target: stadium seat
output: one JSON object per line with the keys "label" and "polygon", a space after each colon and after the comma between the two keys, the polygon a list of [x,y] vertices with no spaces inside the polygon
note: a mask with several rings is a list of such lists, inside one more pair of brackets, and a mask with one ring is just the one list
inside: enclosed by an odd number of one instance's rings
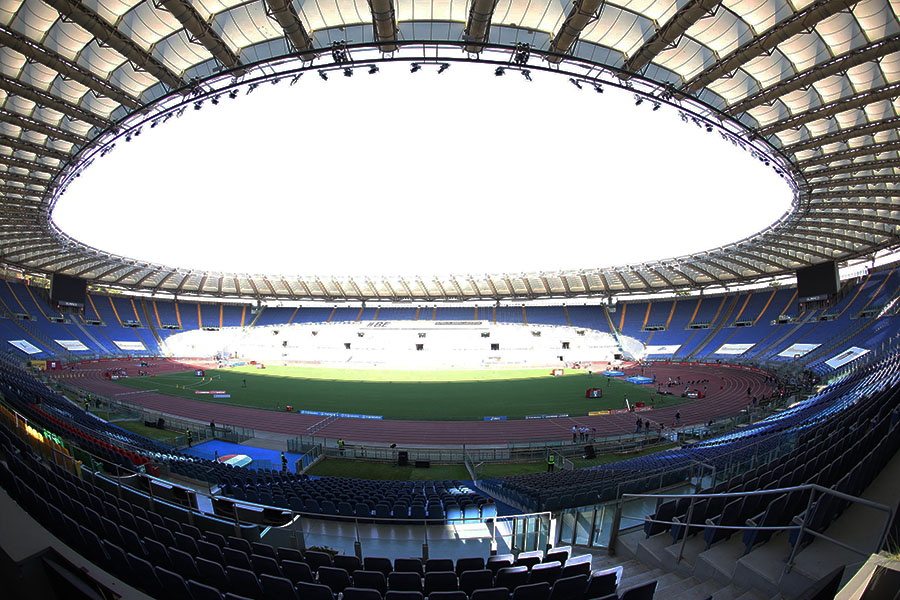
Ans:
{"label": "stadium seat", "polygon": [[508,590],[502,586],[497,588],[487,588],[475,590],[470,596],[470,600],[508,600],[510,595]]}
{"label": "stadium seat", "polygon": [[278,577],[264,574],[259,577],[263,592],[263,600],[299,600],[297,590],[289,579],[282,577]]}
{"label": "stadium seat", "polygon": [[617,592],[618,583],[622,576],[623,568],[620,566],[609,569],[594,571],[589,578],[585,594],[585,599],[589,600],[597,598],[602,598]]}
{"label": "stadium seat", "polygon": [[417,573],[420,577],[424,576],[424,568],[421,559],[417,558],[398,558],[394,560],[394,565],[393,570],[399,572],[412,572]]}
{"label": "stadium seat", "polygon": [[320,566],[317,571],[318,581],[320,584],[327,585],[335,595],[339,594],[347,587],[351,585],[350,577],[346,570],[340,568],[325,566]]}
{"label": "stadium seat", "polygon": [[466,571],[477,571],[485,569],[485,560],[481,557],[466,557],[457,559],[455,567],[455,573],[459,576]]}
{"label": "stadium seat", "polygon": [[376,590],[363,588],[349,587],[343,591],[342,600],[382,600],[382,594]]}
{"label": "stadium seat", "polygon": [[299,562],[291,560],[281,560],[281,568],[284,576],[288,579],[295,585],[299,585],[299,583],[315,583],[315,576],[310,567],[306,562]]}
{"label": "stadium seat", "polygon": [[388,575],[388,591],[409,591],[423,593],[422,581],[419,573],[411,572],[404,572],[394,571]]}
{"label": "stadium seat", "polygon": [[364,558],[364,568],[368,571],[377,571],[382,573],[386,579],[393,570],[393,566],[390,559],[382,557],[372,557],[368,556]]}
{"label": "stadium seat", "polygon": [[619,600],[653,600],[655,591],[658,582],[654,580],[646,583],[634,586],[622,591],[619,596]]}
{"label": "stadium seat", "polygon": [[520,565],[521,566],[506,567],[499,570],[495,578],[495,587],[504,587],[511,593],[518,586],[527,584],[529,572],[526,566]]}
{"label": "stadium seat", "polygon": [[188,586],[193,600],[222,600],[222,594],[216,587],[204,584],[193,580],[188,580]]}
{"label": "stadium seat", "polygon": [[490,570],[486,569],[463,571],[459,577],[459,588],[467,594],[471,596],[474,591],[480,589],[487,589],[493,587],[493,575]]}
{"label": "stadium seat", "polygon": [[328,586],[314,583],[301,582],[297,584],[298,594],[302,600],[335,600],[335,597]]}
{"label": "stadium seat", "polygon": [[[539,582],[541,583],[527,584],[516,587],[511,596],[511,600],[547,600],[549,596],[551,588],[550,584],[546,582]],[[568,598],[577,598],[577,596],[571,596]]]}
{"label": "stadium seat", "polygon": [[230,590],[235,593],[256,600],[261,600],[263,595],[263,591],[259,580],[253,571],[235,567],[229,566],[226,569]]}
{"label": "stadium seat", "polygon": [[554,562],[542,563],[534,565],[531,569],[529,579],[530,584],[545,582],[552,585],[560,576],[562,572],[562,564],[554,560]]}
{"label": "stadium seat", "polygon": [[457,591],[459,587],[458,579],[454,571],[433,571],[425,573],[424,582],[424,595],[431,596],[432,592],[442,592]]}
{"label": "stadium seat", "polygon": [[387,579],[384,573],[378,571],[360,570],[354,572],[352,576],[352,583],[354,588],[369,589],[373,589],[379,592],[383,596],[387,590]]}
{"label": "stadium seat", "polygon": [[156,574],[161,586],[165,590],[166,598],[170,598],[173,600],[193,600],[193,597],[184,578],[178,574],[161,567],[155,567]]}
{"label": "stadium seat", "polygon": [[586,588],[587,584],[587,576],[582,574],[574,576],[558,579],[551,586],[549,597],[550,600],[567,600],[580,597]]}

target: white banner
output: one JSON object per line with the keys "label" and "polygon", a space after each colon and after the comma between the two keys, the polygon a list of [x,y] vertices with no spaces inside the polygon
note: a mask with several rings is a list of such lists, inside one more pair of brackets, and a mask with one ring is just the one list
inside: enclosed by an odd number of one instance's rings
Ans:
{"label": "white banner", "polygon": [[675,353],[681,346],[679,345],[650,345],[645,347],[645,354],[664,355],[670,355]]}
{"label": "white banner", "polygon": [[798,343],[792,345],[778,354],[778,356],[783,357],[792,358],[797,355],[804,355],[819,347],[821,344],[802,344]]}
{"label": "white banner", "polygon": [[23,352],[30,355],[35,354],[41,353],[43,351],[36,347],[27,341],[23,340],[8,340],[8,343],[12,345]]}
{"label": "white banner", "polygon": [[137,341],[115,341],[114,339],[113,343],[122,350],[129,351],[142,351],[146,350],[145,346],[141,342]]}
{"label": "white banner", "polygon": [[79,340],[63,340],[55,339],[54,341],[58,344],[63,347],[68,351],[90,351],[90,349],[86,346]]}
{"label": "white banner", "polygon": [[856,359],[857,358],[870,352],[869,350],[857,347],[851,347],[846,350],[826,361],[825,364],[834,369],[836,369]]}
{"label": "white banner", "polygon": [[754,346],[755,344],[751,343],[745,344],[739,344],[734,343],[730,344],[723,344],[720,348],[711,354],[738,355],[742,354]]}

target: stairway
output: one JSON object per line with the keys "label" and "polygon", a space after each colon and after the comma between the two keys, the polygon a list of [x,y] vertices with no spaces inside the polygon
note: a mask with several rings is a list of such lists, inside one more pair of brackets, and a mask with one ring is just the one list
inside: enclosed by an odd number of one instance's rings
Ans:
{"label": "stairway", "polygon": [[755,355],[756,359],[765,360],[767,354],[775,348],[782,342],[798,330],[802,326],[806,324],[810,320],[817,311],[810,311],[786,333],[778,338]]}
{"label": "stairway", "polygon": [[601,570],[618,566],[623,568],[622,576],[618,587],[619,593],[631,587],[655,580],[658,583],[653,597],[668,600],[705,600],[710,597],[714,600],[768,600],[769,597],[757,591],[743,588],[731,583],[725,583],[712,579],[698,577],[688,573],[663,568],[638,558],[612,557],[598,551],[578,548],[575,554],[592,553],[592,569]]}
{"label": "stairway", "polygon": [[71,315],[67,315],[68,322],[74,324],[79,330],[83,334],[94,343],[97,348],[106,353],[111,352],[108,346],[98,341],[88,330],[84,325]]}
{"label": "stairway", "polygon": [[725,313],[721,318],[718,323],[700,344],[700,345],[689,354],[687,358],[691,359],[701,352],[718,333],[728,321],[736,305],[739,294],[735,294],[732,298]]}
{"label": "stairway", "polygon": [[141,302],[143,313],[144,311],[145,320],[154,337],[159,348],[163,348],[163,341],[157,331],[153,321],[150,317],[149,310],[146,301],[142,299]]}

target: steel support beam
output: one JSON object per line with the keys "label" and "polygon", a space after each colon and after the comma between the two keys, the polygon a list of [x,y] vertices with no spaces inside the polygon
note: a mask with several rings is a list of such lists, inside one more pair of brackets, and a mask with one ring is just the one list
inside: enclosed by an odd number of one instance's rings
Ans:
{"label": "steel support beam", "polygon": [[[368,0],[370,11],[372,16],[374,36],[376,42],[396,42],[398,35],[395,10],[393,0]],[[385,53],[397,51],[398,45],[388,43],[379,45],[380,51]]]}
{"label": "steel support beam", "polygon": [[63,161],[67,161],[71,158],[71,154],[50,147],[37,144],[9,136],[4,134],[0,134],[0,146],[6,146],[13,149],[38,155],[43,155]]}
{"label": "steel support beam", "polygon": [[[573,3],[571,11],[552,39],[549,49],[552,53],[565,54],[571,48],[584,28],[593,20],[595,15],[605,0],[581,0]],[[562,56],[548,56],[547,60],[552,63],[558,63],[562,61]]]}
{"label": "steel support beam", "polygon": [[873,160],[826,168],[821,170],[814,171],[804,174],[809,178],[829,177],[834,175],[867,171],[878,171],[893,168],[900,168],[900,159],[881,160]]}
{"label": "steel support beam", "polygon": [[624,70],[638,72],[651,62],[658,54],[667,49],[674,47],[689,28],[697,22],[707,16],[720,4],[721,0],[689,0],[661,27],[633,54],[624,62]]}
{"label": "steel support beam", "polygon": [[809,205],[809,209],[840,209],[846,218],[851,219],[858,217],[856,213],[846,211],[861,210],[880,210],[896,212],[900,210],[900,204],[885,202],[845,201],[832,201],[828,202],[814,203]]}
{"label": "steel support beam", "polygon": [[750,96],[725,109],[724,112],[732,116],[772,102],[792,92],[806,88],[823,79],[846,71],[851,68],[882,57],[900,50],[900,34],[895,34],[887,38],[860,47],[816,65]]}
{"label": "steel support beam", "polygon": [[13,181],[29,185],[37,185],[45,188],[49,187],[51,180],[49,179],[38,179],[33,177],[16,174],[6,171],[8,172],[0,172],[0,179],[6,180],[8,182]]}
{"label": "steel support beam", "polygon": [[[815,220],[804,220],[802,225],[795,228],[792,230],[802,234],[806,231],[808,235],[814,235],[824,237],[831,237],[855,244],[872,245],[874,241],[867,239],[843,234],[835,232],[834,224],[830,223],[825,223]],[[847,232],[851,232],[861,233],[865,235],[880,235],[885,236],[884,232],[875,231],[857,226],[842,226],[841,229]]]}
{"label": "steel support beam", "polygon": [[30,171],[45,173],[52,176],[56,175],[60,170],[59,168],[36,162],[11,156],[0,155],[0,162],[14,168],[26,169]]}
{"label": "steel support beam", "polygon": [[798,129],[803,125],[820,119],[829,118],[839,113],[854,109],[862,108],[880,101],[893,99],[900,96],[900,82],[895,82],[880,88],[866,91],[833,101],[791,116],[758,129],[757,133],[764,138],[778,132],[790,129]]}
{"label": "steel support beam", "polygon": [[32,41],[18,33],[0,26],[0,46],[5,46],[55,71],[64,77],[69,78],[89,88],[98,94],[114,100],[132,110],[141,108],[141,103],[122,90],[112,85],[107,81],[41,45]]}
{"label": "steel support beam", "polygon": [[771,237],[775,239],[782,239],[790,242],[792,240],[799,244],[802,244],[818,246],[829,248],[837,252],[847,252],[848,248],[829,242],[810,239],[799,235],[790,235],[786,233],[781,234],[773,234]]}
{"label": "steel support beam", "polygon": [[264,0],[275,19],[279,24],[292,47],[299,53],[302,60],[307,61],[312,60],[316,55],[312,52],[314,48],[312,39],[306,30],[295,8],[290,0]]}
{"label": "steel support beam", "polygon": [[[900,197],[900,189],[862,189],[864,190],[820,192],[811,193],[808,197],[812,200],[842,199],[849,198],[876,198],[881,197],[885,198]],[[893,210],[900,210],[900,205],[897,205]]]}
{"label": "steel support beam", "polygon": [[683,85],[685,91],[697,91],[713,82],[734,72],[750,61],[773,50],[781,43],[804,31],[811,30],[820,22],[854,5],[857,0],[818,0],[792,15],[734,51],[697,75]]}
{"label": "steel support beam", "polygon": [[89,111],[67,101],[53,96],[47,92],[38,89],[26,83],[8,78],[0,78],[0,89],[10,94],[18,96],[45,107],[55,110],[72,118],[104,129],[112,126],[109,121]]}
{"label": "steel support beam", "polygon": [[840,151],[804,160],[797,163],[798,167],[805,170],[812,166],[828,164],[836,161],[845,160],[861,156],[874,155],[886,152],[891,152],[900,150],[900,141],[891,141],[887,142],[877,143]]}
{"label": "steel support beam", "polygon": [[792,153],[819,148],[825,145],[846,141],[859,137],[873,135],[877,133],[894,129],[900,128],[900,116],[896,116],[869,123],[864,124],[820,136],[782,148],[782,152]]}
{"label": "steel support beam", "polygon": [[[193,6],[189,0],[159,0],[160,4],[178,20],[189,34],[207,49],[218,62],[228,69],[232,69],[241,65],[241,61],[225,42],[201,16]],[[242,75],[244,71],[240,69],[237,74]]]}
{"label": "steel support beam", "polygon": [[[876,185],[883,184],[887,185],[894,184],[900,184],[900,174],[892,174],[890,175],[879,175],[855,177],[851,177],[822,181],[809,184],[809,189],[814,190],[865,185]],[[865,192],[870,190],[861,190]]]}
{"label": "steel support beam", "polygon": [[82,2],[74,0],[44,0],[62,15],[90,33],[131,62],[136,69],[145,71],[173,90],[185,86],[185,81],[173,72],[164,64],[142,48],[130,38],[122,33],[114,26],[101,17]]}
{"label": "steel support beam", "polygon": [[0,122],[4,122],[20,128],[24,130],[30,130],[54,139],[62,140],[80,146],[87,144],[88,140],[74,133],[69,132],[62,129],[42,122],[36,119],[17,114],[4,109],[0,109]]}
{"label": "steel support beam", "polygon": [[484,48],[476,43],[487,42],[492,18],[498,0],[472,0],[465,28],[465,40],[469,42],[475,42],[476,44],[466,46],[465,51],[471,53],[480,53]]}
{"label": "steel support beam", "polygon": [[[817,215],[820,217],[825,218],[854,221],[869,222],[874,222],[881,223],[893,226],[900,226],[900,219],[896,218],[879,216],[880,215],[870,215],[848,214],[844,211],[837,213],[830,212],[817,207],[811,209],[806,213],[809,215]],[[836,227],[840,228],[843,226],[839,225]]]}

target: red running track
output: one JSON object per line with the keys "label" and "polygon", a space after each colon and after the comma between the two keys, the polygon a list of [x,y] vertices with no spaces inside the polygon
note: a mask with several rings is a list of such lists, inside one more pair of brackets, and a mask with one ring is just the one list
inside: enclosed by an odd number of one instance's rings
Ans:
{"label": "red running track", "polygon": [[[510,442],[570,440],[572,425],[595,427],[598,436],[634,432],[636,416],[633,412],[607,415],[535,420],[483,421],[422,421],[337,419],[318,431],[316,435],[356,442],[413,445],[494,445]],[[324,419],[316,416],[224,405],[128,389],[104,378],[103,373],[110,368],[126,368],[131,373],[136,373],[138,360],[87,362],[75,366],[75,371],[47,372],[52,376],[66,376],[65,381],[86,391],[117,399],[149,410],[200,422],[236,425],[273,433],[297,436],[307,434],[307,428]],[[671,427],[676,412],[681,412],[681,425],[703,424],[709,420],[735,415],[747,406],[750,397],[769,395],[775,389],[765,382],[765,373],[720,365],[686,365],[658,363],[647,369],[661,381],[680,376],[683,381],[709,379],[707,397],[677,406],[639,413],[642,418],[650,420],[654,427],[659,422]],[[194,362],[186,363],[156,359],[143,371],[159,374],[188,370],[195,366],[210,367],[215,365]],[[683,386],[669,388],[675,393],[682,391]]]}

